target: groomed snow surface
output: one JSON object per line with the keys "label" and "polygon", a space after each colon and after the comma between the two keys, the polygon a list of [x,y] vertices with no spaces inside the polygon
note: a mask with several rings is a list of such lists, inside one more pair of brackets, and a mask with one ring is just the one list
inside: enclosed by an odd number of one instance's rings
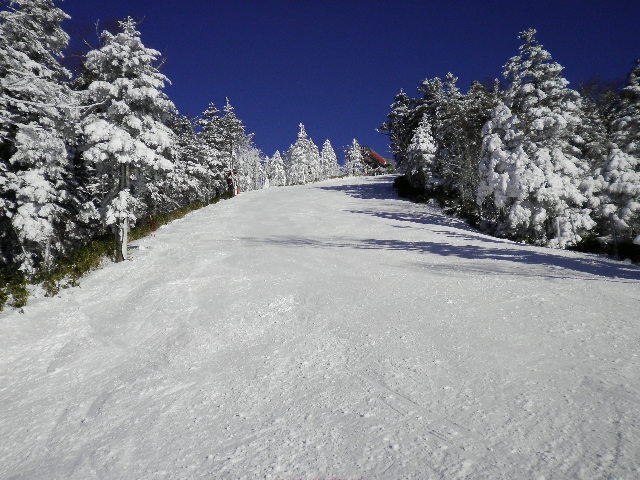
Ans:
{"label": "groomed snow surface", "polygon": [[640,475],[640,268],[594,256],[521,245],[480,234],[431,207],[395,198],[389,177],[334,180],[310,185],[250,192],[193,213],[137,243],[128,262],[107,265],[55,299],[34,299],[24,311],[0,314],[0,479],[259,479],[598,478],[639,479]]}

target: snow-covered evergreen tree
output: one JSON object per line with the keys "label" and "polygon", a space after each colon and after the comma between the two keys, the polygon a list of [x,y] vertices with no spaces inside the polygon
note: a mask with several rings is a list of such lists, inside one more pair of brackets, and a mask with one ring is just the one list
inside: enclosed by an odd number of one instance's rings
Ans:
{"label": "snow-covered evergreen tree", "polygon": [[227,188],[224,176],[225,172],[224,163],[219,152],[209,148],[195,131],[193,122],[187,117],[180,115],[176,115],[169,124],[175,135],[176,139],[174,161],[174,168],[167,175],[167,188],[163,193],[163,199],[167,205],[163,210],[168,210],[198,202],[208,203],[224,194]]}
{"label": "snow-covered evergreen tree", "polygon": [[634,234],[640,230],[640,174],[638,166],[640,162],[637,158],[621,149],[617,144],[613,144],[607,160],[607,165],[604,174],[606,197],[603,213],[605,218],[609,218],[611,222],[610,227],[614,235],[633,238]]}
{"label": "snow-covered evergreen tree", "polygon": [[608,202],[608,193],[606,187],[606,182],[603,176],[611,146],[610,137],[607,126],[607,121],[599,105],[590,97],[582,98],[581,120],[577,127],[574,138],[575,143],[580,150],[580,156],[587,166],[589,173],[583,181],[581,188],[585,193],[587,204],[592,212],[592,217],[596,223],[600,233],[606,233],[612,228],[609,216],[605,214],[606,206]]}
{"label": "snow-covered evergreen tree", "polygon": [[434,121],[436,128],[435,132],[438,148],[436,156],[436,171],[441,179],[443,189],[448,192],[454,192],[461,169],[461,164],[466,139],[462,130],[462,104],[463,96],[457,85],[458,78],[450,72],[446,75],[441,98],[436,106],[436,113]]}
{"label": "snow-covered evergreen tree", "polygon": [[621,93],[621,106],[613,121],[612,144],[603,174],[608,198],[604,210],[604,214],[611,219],[612,227],[617,230],[615,234],[632,239],[640,233],[640,59],[629,75],[628,82]]}
{"label": "snow-covered evergreen tree", "polygon": [[317,180],[319,178],[320,166],[320,154],[318,148],[312,140],[307,135],[304,125],[300,122],[299,130],[296,142],[288,149],[284,156],[285,169],[287,176],[287,185],[303,184]]}
{"label": "snow-covered evergreen tree", "polygon": [[345,171],[347,175],[351,176],[364,175],[364,164],[363,159],[362,148],[357,140],[358,139],[353,139],[351,144],[345,151]]}
{"label": "snow-covered evergreen tree", "polygon": [[210,103],[205,110],[197,120],[196,124],[200,129],[202,140],[213,148],[219,151],[223,151],[226,147],[226,142],[223,133],[223,127],[222,112],[218,109],[214,103]]}
{"label": "snow-covered evergreen tree", "polygon": [[322,179],[326,179],[338,176],[340,175],[340,168],[336,154],[330,141],[327,139],[323,144],[322,149],[320,154],[321,160]]}
{"label": "snow-covered evergreen tree", "polygon": [[72,223],[67,212],[70,168],[66,147],[69,137],[70,122],[75,111],[71,107],[70,91],[65,83],[71,75],[58,63],[70,39],[60,26],[68,16],[50,0],[15,0],[8,3],[6,10],[0,13],[0,264],[31,274],[39,266],[48,267],[56,255],[64,250],[63,237],[67,239]]}
{"label": "snow-covered evergreen tree", "polygon": [[615,117],[614,124],[613,140],[616,144],[620,148],[627,153],[636,157],[640,157],[640,60],[636,60],[636,64],[629,74],[627,85],[622,90],[620,94],[621,106]]}
{"label": "snow-covered evergreen tree", "polygon": [[[223,111],[218,110],[212,102],[202,115],[198,122],[200,129],[200,134],[205,143],[212,152],[214,157],[222,158],[233,184],[238,186],[239,181],[236,177],[240,170],[246,170],[245,166],[241,165],[242,160],[238,155],[240,151],[247,153],[247,146],[252,142],[245,130],[244,123],[236,116],[234,108],[227,97]],[[248,186],[246,179],[239,182]]]}
{"label": "snow-covered evergreen tree", "polygon": [[307,158],[307,177],[309,182],[313,182],[318,181],[322,179],[322,171],[321,156],[320,151],[318,147],[313,140],[309,138]]}
{"label": "snow-covered evergreen tree", "polygon": [[491,93],[479,82],[473,82],[469,90],[460,100],[460,107],[458,111],[457,128],[459,134],[457,150],[459,155],[456,161],[455,176],[452,180],[452,191],[455,196],[455,203],[459,204],[459,213],[468,218],[476,219],[477,209],[475,201],[478,183],[478,168],[482,145],[482,131],[484,124],[488,121],[490,113],[496,101]]}
{"label": "snow-covered evergreen tree", "polygon": [[406,159],[407,150],[417,124],[421,118],[421,109],[417,108],[420,103],[401,90],[394,98],[394,102],[390,105],[390,111],[385,122],[378,129],[378,131],[389,136],[390,148],[397,166],[400,170]]}
{"label": "snow-covered evergreen tree", "polygon": [[538,171],[530,161],[523,145],[523,136],[519,120],[504,103],[500,102],[492,111],[490,117],[483,129],[483,144],[481,160],[479,167],[479,180],[477,194],[478,203],[481,208],[481,217],[501,236],[517,236],[517,231],[522,231],[522,238],[527,238],[525,230],[529,225],[535,206],[528,199],[529,185],[541,178]]}
{"label": "snow-covered evergreen tree", "polygon": [[169,158],[175,139],[170,129],[163,123],[175,109],[174,105],[162,91],[168,80],[155,66],[161,53],[144,46],[132,18],[119,22],[120,33],[115,34],[105,31],[101,36],[102,46],[87,53],[84,65],[83,78],[87,101],[95,106],[81,123],[81,150],[84,161],[94,166],[96,173],[93,184],[87,186],[95,195],[98,208],[106,225],[116,225],[118,245],[116,260],[126,259],[127,238],[130,225],[136,221],[138,212],[151,209],[158,196],[156,181],[163,171],[171,170],[173,165]]}
{"label": "snow-covered evergreen tree", "polygon": [[426,190],[434,188],[442,184],[442,180],[436,176],[435,167],[437,147],[433,138],[428,117],[425,113],[422,118],[407,149],[406,158],[401,170],[409,181],[413,188]]}
{"label": "snow-covered evergreen tree", "polygon": [[[577,92],[568,88],[568,81],[562,77],[563,67],[553,61],[550,54],[535,39],[535,29],[530,29],[519,35],[525,42],[520,48],[520,54],[510,59],[505,66],[504,74],[510,84],[505,94],[506,106],[515,119],[493,118],[486,129],[481,171],[481,183],[496,184],[491,168],[498,155],[506,165],[504,168],[496,166],[494,172],[500,178],[507,174],[506,186],[499,188],[505,192],[504,205],[499,200],[495,207],[508,215],[495,228],[503,234],[545,245],[562,248],[578,243],[584,234],[594,226],[584,183],[589,174],[589,166],[580,156],[580,150],[575,144],[575,132],[580,120],[580,98]],[[478,191],[478,200],[483,205],[486,200],[484,186]],[[504,117],[506,110],[498,107],[493,113]],[[514,136],[522,141],[509,146]],[[503,129],[502,125],[509,125],[509,129]],[[506,137],[499,138],[501,131]]]}
{"label": "snow-covered evergreen tree", "polygon": [[286,185],[286,176],[285,172],[284,163],[280,151],[276,151],[274,155],[269,159],[268,166],[268,174],[269,182],[270,186],[282,186]]}
{"label": "snow-covered evergreen tree", "polygon": [[[462,94],[457,86],[457,77],[448,72],[444,80],[437,77],[424,80],[418,87],[420,98],[410,98],[403,92],[396,96],[387,120],[378,130],[389,135],[396,165],[399,171],[412,171],[411,175],[405,174],[408,182],[413,188],[446,201],[447,207],[468,218],[477,219],[476,195],[478,160],[482,142],[481,131],[496,100],[493,95],[480,83],[474,82],[466,95]],[[402,165],[409,162],[409,152],[411,143],[420,127],[420,122],[428,122],[435,152],[429,163],[428,174],[412,165],[410,169],[403,169]]]}
{"label": "snow-covered evergreen tree", "polygon": [[227,97],[224,109],[223,110],[224,114],[222,118],[222,127],[221,132],[223,142],[220,149],[224,152],[228,152],[232,159],[232,168],[233,166],[233,161],[236,149],[241,149],[245,147],[247,143],[247,136],[245,132],[245,128],[243,122],[236,116],[234,107],[231,104],[229,99]]}
{"label": "snow-covered evergreen tree", "polygon": [[249,136],[246,143],[236,148],[235,161],[237,176],[236,175],[238,186],[240,191],[245,191],[261,189],[266,187],[270,184],[264,167],[264,158],[260,150],[253,145]]}
{"label": "snow-covered evergreen tree", "polygon": [[199,119],[198,124],[201,128],[203,136],[207,143],[224,154],[228,158],[233,157],[236,148],[240,148],[244,146],[246,134],[243,122],[235,115],[235,110],[227,97],[225,106],[221,112],[212,102]]}
{"label": "snow-covered evergreen tree", "polygon": [[[460,100],[460,93],[456,85],[457,80],[452,74],[448,74],[446,84],[439,78],[425,79],[418,88],[421,97],[413,102],[413,107],[406,119],[407,125],[410,129],[409,145],[413,140],[414,136],[424,118],[428,121],[430,129],[436,148],[436,154],[430,165],[430,175],[432,179],[439,179],[435,182],[420,184],[419,177],[409,178],[413,188],[420,189],[430,188],[432,194],[435,187],[441,194],[446,185],[449,172],[448,163],[453,164],[452,160],[455,156],[452,141],[455,137],[455,133],[451,127],[455,126],[454,110],[460,110],[456,102]],[[408,156],[409,146],[407,144],[405,157]],[[448,119],[445,119],[445,111],[448,115]]]}
{"label": "snow-covered evergreen tree", "polygon": [[591,98],[583,98],[581,103],[580,120],[577,126],[575,140],[577,145],[580,149],[582,158],[587,162],[591,171],[602,169],[606,161],[610,143],[608,128],[598,105]]}

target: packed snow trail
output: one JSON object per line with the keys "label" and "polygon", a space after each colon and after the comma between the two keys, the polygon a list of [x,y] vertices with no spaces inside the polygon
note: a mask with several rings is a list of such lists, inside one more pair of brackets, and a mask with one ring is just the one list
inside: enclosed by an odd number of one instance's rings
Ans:
{"label": "packed snow trail", "polygon": [[334,180],[312,185],[255,191],[195,212],[137,243],[130,262],[111,264],[85,278],[81,287],[64,291],[57,299],[37,299],[20,312],[0,314],[0,479],[253,479],[600,478],[640,478],[640,268],[599,257],[526,246],[482,235],[433,208],[395,198],[389,177]]}

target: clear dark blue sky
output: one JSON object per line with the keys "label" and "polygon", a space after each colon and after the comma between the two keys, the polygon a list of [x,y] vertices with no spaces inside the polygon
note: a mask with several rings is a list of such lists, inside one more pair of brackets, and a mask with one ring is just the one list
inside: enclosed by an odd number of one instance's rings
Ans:
{"label": "clear dark blue sky", "polygon": [[366,1],[346,0],[109,0],[66,0],[59,5],[73,18],[65,27],[74,38],[82,36],[96,44],[93,23],[99,19],[103,26],[128,15],[143,21],[140,28],[145,44],[161,51],[167,60],[163,70],[174,83],[167,91],[182,113],[197,116],[211,101],[222,106],[227,95],[250,131],[255,132],[255,143],[268,154],[285,149],[294,141],[299,121],[304,123],[311,137],[320,145],[328,137],[340,151],[353,137],[387,155],[387,139],[374,130],[384,119],[394,94],[401,88],[413,94],[420,79],[452,72],[459,76],[463,89],[474,79],[483,80],[497,76],[508,57],[517,54],[517,33],[531,26],[538,29],[538,38],[566,68],[566,77],[575,85],[596,75],[605,80],[624,79],[636,57],[640,57],[640,1],[589,0],[499,1],[481,0]]}

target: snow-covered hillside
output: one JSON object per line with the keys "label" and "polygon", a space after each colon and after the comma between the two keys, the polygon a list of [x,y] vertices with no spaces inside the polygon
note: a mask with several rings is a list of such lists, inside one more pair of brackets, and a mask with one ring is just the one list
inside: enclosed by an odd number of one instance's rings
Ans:
{"label": "snow-covered hillside", "polygon": [[83,280],[82,287],[65,291],[58,298],[33,300],[22,313],[4,312],[0,319],[0,479],[241,479],[341,478],[345,479],[508,478],[638,478],[640,474],[640,268],[599,257],[521,245],[479,234],[430,207],[394,198],[389,177],[334,180],[311,185],[255,191],[195,212],[137,243],[130,262],[111,264]]}

